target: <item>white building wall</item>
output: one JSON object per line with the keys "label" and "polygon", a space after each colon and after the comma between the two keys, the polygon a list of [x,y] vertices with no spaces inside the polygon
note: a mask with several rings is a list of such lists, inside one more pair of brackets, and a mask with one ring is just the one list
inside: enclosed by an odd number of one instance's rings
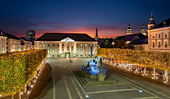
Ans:
{"label": "white building wall", "polygon": [[6,51],[9,52],[21,51],[21,41],[16,39],[12,39],[10,38],[8,39],[7,40],[7,47]]}
{"label": "white building wall", "polygon": [[6,38],[8,37],[0,36],[0,55],[2,53],[6,53]]}
{"label": "white building wall", "polygon": [[[47,57],[64,57],[62,58],[66,57],[66,54],[69,54],[70,57],[93,57],[97,56],[97,42],[81,42],[71,41],[67,42],[63,41],[35,41],[35,49],[47,49],[48,54]],[[92,50],[92,56],[91,53],[91,45],[93,48],[92,47],[93,52]]]}

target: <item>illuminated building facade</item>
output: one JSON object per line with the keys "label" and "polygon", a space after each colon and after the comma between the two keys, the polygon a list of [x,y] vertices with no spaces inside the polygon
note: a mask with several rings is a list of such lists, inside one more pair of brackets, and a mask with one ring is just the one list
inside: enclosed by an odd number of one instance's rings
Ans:
{"label": "illuminated building facade", "polygon": [[0,31],[0,55],[2,53],[6,53],[6,41],[7,37],[3,34],[4,33]]}
{"label": "illuminated building facade", "polygon": [[21,37],[19,38],[21,41],[21,51],[29,50],[32,49],[32,42],[27,40],[25,37]]}
{"label": "illuminated building facade", "polygon": [[97,41],[89,36],[90,35],[85,34],[65,33],[45,33],[39,38],[35,41],[35,45],[34,48],[37,49],[47,49],[48,53],[47,57],[61,57],[66,58],[83,57],[96,57],[97,55]]}
{"label": "illuminated building facade", "polygon": [[155,23],[153,19],[153,15],[151,13],[150,23],[149,21],[148,28],[148,48],[149,50],[164,51],[170,51],[170,18],[164,21],[157,25],[155,25]]}
{"label": "illuminated building facade", "polygon": [[19,38],[13,35],[7,33],[1,32],[3,35],[7,37],[6,42],[6,53],[10,52],[21,51],[21,42]]}

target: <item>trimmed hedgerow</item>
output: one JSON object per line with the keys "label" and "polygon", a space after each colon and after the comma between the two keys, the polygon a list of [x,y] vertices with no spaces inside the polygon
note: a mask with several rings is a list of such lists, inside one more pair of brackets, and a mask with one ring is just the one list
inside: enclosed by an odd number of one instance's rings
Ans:
{"label": "trimmed hedgerow", "polygon": [[21,90],[26,84],[30,82],[30,81],[37,69],[40,65],[42,61],[46,58],[47,54],[47,50],[45,49],[35,49],[37,50],[32,50],[16,52],[8,53],[4,54],[0,54],[0,95],[6,96],[8,95],[12,95]]}

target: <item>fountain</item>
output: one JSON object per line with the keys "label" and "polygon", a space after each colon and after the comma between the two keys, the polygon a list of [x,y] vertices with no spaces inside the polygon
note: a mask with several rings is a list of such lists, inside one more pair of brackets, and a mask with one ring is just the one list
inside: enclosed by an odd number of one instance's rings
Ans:
{"label": "fountain", "polygon": [[92,59],[88,62],[87,66],[83,66],[82,69],[82,73],[86,78],[93,79],[100,81],[104,81],[105,80],[107,75],[106,74],[106,69],[104,68],[102,68],[102,61],[101,56],[100,58],[99,55],[97,60],[93,59]]}

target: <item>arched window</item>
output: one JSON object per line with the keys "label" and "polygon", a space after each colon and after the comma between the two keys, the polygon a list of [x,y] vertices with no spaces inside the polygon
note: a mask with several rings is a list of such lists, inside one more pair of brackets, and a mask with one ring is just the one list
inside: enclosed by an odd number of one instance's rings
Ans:
{"label": "arched window", "polygon": [[165,33],[165,38],[167,38],[167,33]]}
{"label": "arched window", "polygon": [[161,47],[161,42],[159,40],[158,45],[158,47]]}
{"label": "arched window", "polygon": [[152,45],[153,45],[154,48],[155,46],[155,42],[154,41]]}

